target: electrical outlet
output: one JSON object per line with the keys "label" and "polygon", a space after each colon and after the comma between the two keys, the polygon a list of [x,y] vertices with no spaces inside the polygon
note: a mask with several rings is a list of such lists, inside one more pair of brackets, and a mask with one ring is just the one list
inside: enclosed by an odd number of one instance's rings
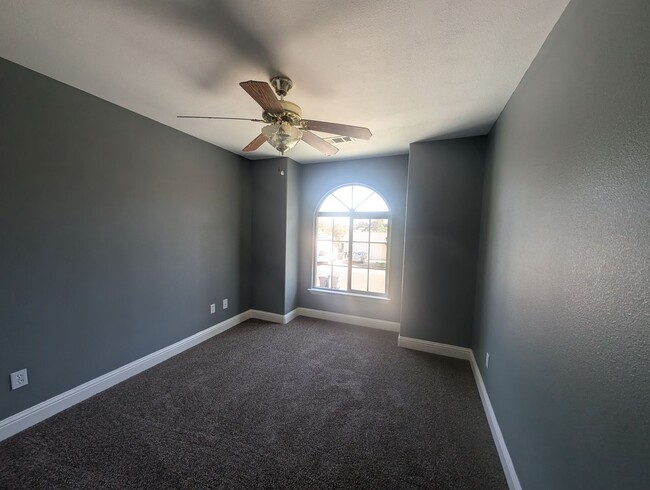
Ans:
{"label": "electrical outlet", "polygon": [[10,374],[11,384],[11,390],[17,389],[28,384],[27,368]]}
{"label": "electrical outlet", "polygon": [[210,313],[213,314],[216,312],[216,304],[211,304],[210,307]]}
{"label": "electrical outlet", "polygon": [[227,299],[223,299],[223,309],[227,309],[228,307],[228,299],[226,298]]}
{"label": "electrical outlet", "polygon": [[490,356],[489,353],[486,353],[486,358],[485,362],[486,368],[489,368],[489,360]]}

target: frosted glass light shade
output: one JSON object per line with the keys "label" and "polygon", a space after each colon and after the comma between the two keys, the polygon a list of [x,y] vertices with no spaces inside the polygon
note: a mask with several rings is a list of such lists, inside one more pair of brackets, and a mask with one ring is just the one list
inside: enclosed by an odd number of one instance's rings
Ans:
{"label": "frosted glass light shade", "polygon": [[274,123],[262,128],[262,133],[270,144],[282,154],[286,151],[292,148],[299,142],[302,137],[302,131],[299,129],[294,127],[287,123]]}

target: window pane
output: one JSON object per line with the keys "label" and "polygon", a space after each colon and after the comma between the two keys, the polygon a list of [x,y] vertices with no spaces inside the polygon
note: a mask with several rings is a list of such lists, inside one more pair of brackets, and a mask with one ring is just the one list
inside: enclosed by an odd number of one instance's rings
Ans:
{"label": "window pane", "polygon": [[351,288],[355,290],[362,291],[367,291],[368,271],[367,269],[353,268],[351,271],[352,276],[351,277]]}
{"label": "window pane", "polygon": [[330,287],[331,275],[332,275],[331,266],[327,265],[318,265],[315,280],[314,287],[328,288]]}
{"label": "window pane", "polygon": [[329,217],[317,217],[317,240],[332,240],[332,236],[333,218]]}
{"label": "window pane", "polygon": [[318,240],[317,245],[317,250],[321,251],[321,250],[329,252],[331,252],[332,248],[332,241],[328,240]]}
{"label": "window pane", "polygon": [[352,186],[347,186],[338,189],[332,193],[336,197],[346,206],[348,211],[352,206]]}
{"label": "window pane", "polygon": [[385,294],[386,272],[385,270],[369,270],[369,287],[367,291],[375,293]]}
{"label": "window pane", "polygon": [[348,217],[343,218],[334,218],[333,225],[333,232],[334,240],[341,241],[349,241],[349,223],[350,221]]}
{"label": "window pane", "polygon": [[320,207],[318,211],[325,212],[347,212],[350,210],[338,199],[330,194],[323,202]]}
{"label": "window pane", "polygon": [[359,242],[365,241],[366,242],[369,240],[370,220],[366,219],[353,219],[353,240]]}
{"label": "window pane", "polygon": [[353,206],[352,207],[356,209],[361,203],[367,199],[370,195],[375,192],[370,189],[363,186],[353,186],[353,198],[352,202]]}
{"label": "window pane", "polygon": [[348,242],[333,242],[332,256],[333,264],[336,265],[347,266],[348,248],[349,245]]}
{"label": "window pane", "polygon": [[383,244],[379,244],[372,243],[370,246],[370,253],[369,260],[373,261],[380,260],[386,260],[387,254],[387,246]]}
{"label": "window pane", "polygon": [[332,260],[332,242],[319,240],[317,243],[316,260],[317,265],[327,264],[331,264]]}
{"label": "window pane", "polygon": [[332,268],[332,275],[330,285],[331,289],[347,291],[348,275],[348,268],[336,266]]}
{"label": "window pane", "polygon": [[376,242],[387,243],[388,231],[388,219],[372,219],[370,225],[370,242]]}
{"label": "window pane", "polygon": [[389,212],[388,207],[384,201],[378,194],[374,193],[354,210],[361,212],[375,211],[380,212]]}
{"label": "window pane", "polygon": [[353,243],[352,264],[353,267],[360,267],[367,268],[368,254],[368,243],[358,243]]}
{"label": "window pane", "polygon": [[386,269],[387,253],[387,246],[382,244],[370,244],[369,267],[375,269]]}

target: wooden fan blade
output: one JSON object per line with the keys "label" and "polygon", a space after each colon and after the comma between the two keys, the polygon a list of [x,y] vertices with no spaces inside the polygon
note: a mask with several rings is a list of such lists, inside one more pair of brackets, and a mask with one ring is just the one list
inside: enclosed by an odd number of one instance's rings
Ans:
{"label": "wooden fan blade", "polygon": [[240,118],[234,117],[227,117],[205,116],[183,115],[178,115],[177,118],[200,119],[205,119],[228,120],[237,120],[257,122],[264,122],[263,120],[259,119]]}
{"label": "wooden fan blade", "polygon": [[316,131],[345,136],[349,136],[353,138],[367,140],[371,138],[372,134],[368,128],[342,124],[302,119],[302,122],[306,128],[312,131]]}
{"label": "wooden fan blade", "polygon": [[244,152],[250,152],[258,149],[266,140],[265,136],[262,134],[260,134],[253,140],[244,148],[243,149]]}
{"label": "wooden fan blade", "polygon": [[310,145],[318,150],[325,155],[330,156],[336,154],[340,149],[329,143],[323,139],[307,130],[303,130],[302,141]]}
{"label": "wooden fan blade", "polygon": [[280,113],[284,110],[271,87],[268,83],[259,81],[251,81],[240,82],[240,86],[267,112],[272,113]]}

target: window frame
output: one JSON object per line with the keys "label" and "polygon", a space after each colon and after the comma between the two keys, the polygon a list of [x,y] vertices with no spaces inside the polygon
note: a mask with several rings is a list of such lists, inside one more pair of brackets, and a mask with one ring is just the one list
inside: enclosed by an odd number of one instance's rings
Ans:
{"label": "window frame", "polygon": [[[391,241],[392,229],[392,215],[388,203],[382,194],[368,185],[357,183],[352,183],[339,186],[328,191],[318,202],[314,215],[312,240],[313,244],[312,251],[312,274],[310,290],[315,292],[357,297],[365,297],[384,300],[388,299],[389,286]],[[352,289],[352,272],[355,267],[352,266],[354,235],[353,223],[355,219],[364,219],[368,220],[377,219],[387,220],[388,231],[385,242],[374,242],[370,240],[371,234],[369,230],[368,241],[369,246],[374,243],[386,245],[386,259],[384,293],[368,292],[370,277],[370,257],[368,253],[368,264],[365,270],[369,272],[366,284],[366,290]],[[317,285],[318,269],[317,257],[318,249],[318,221],[320,217],[329,218],[348,218],[348,230],[347,287],[346,291]],[[380,197],[389,211],[354,211],[350,209],[346,212],[325,211],[321,212],[319,209],[327,198],[339,189],[353,186],[357,186],[367,188]],[[333,242],[341,240],[329,240]]]}

